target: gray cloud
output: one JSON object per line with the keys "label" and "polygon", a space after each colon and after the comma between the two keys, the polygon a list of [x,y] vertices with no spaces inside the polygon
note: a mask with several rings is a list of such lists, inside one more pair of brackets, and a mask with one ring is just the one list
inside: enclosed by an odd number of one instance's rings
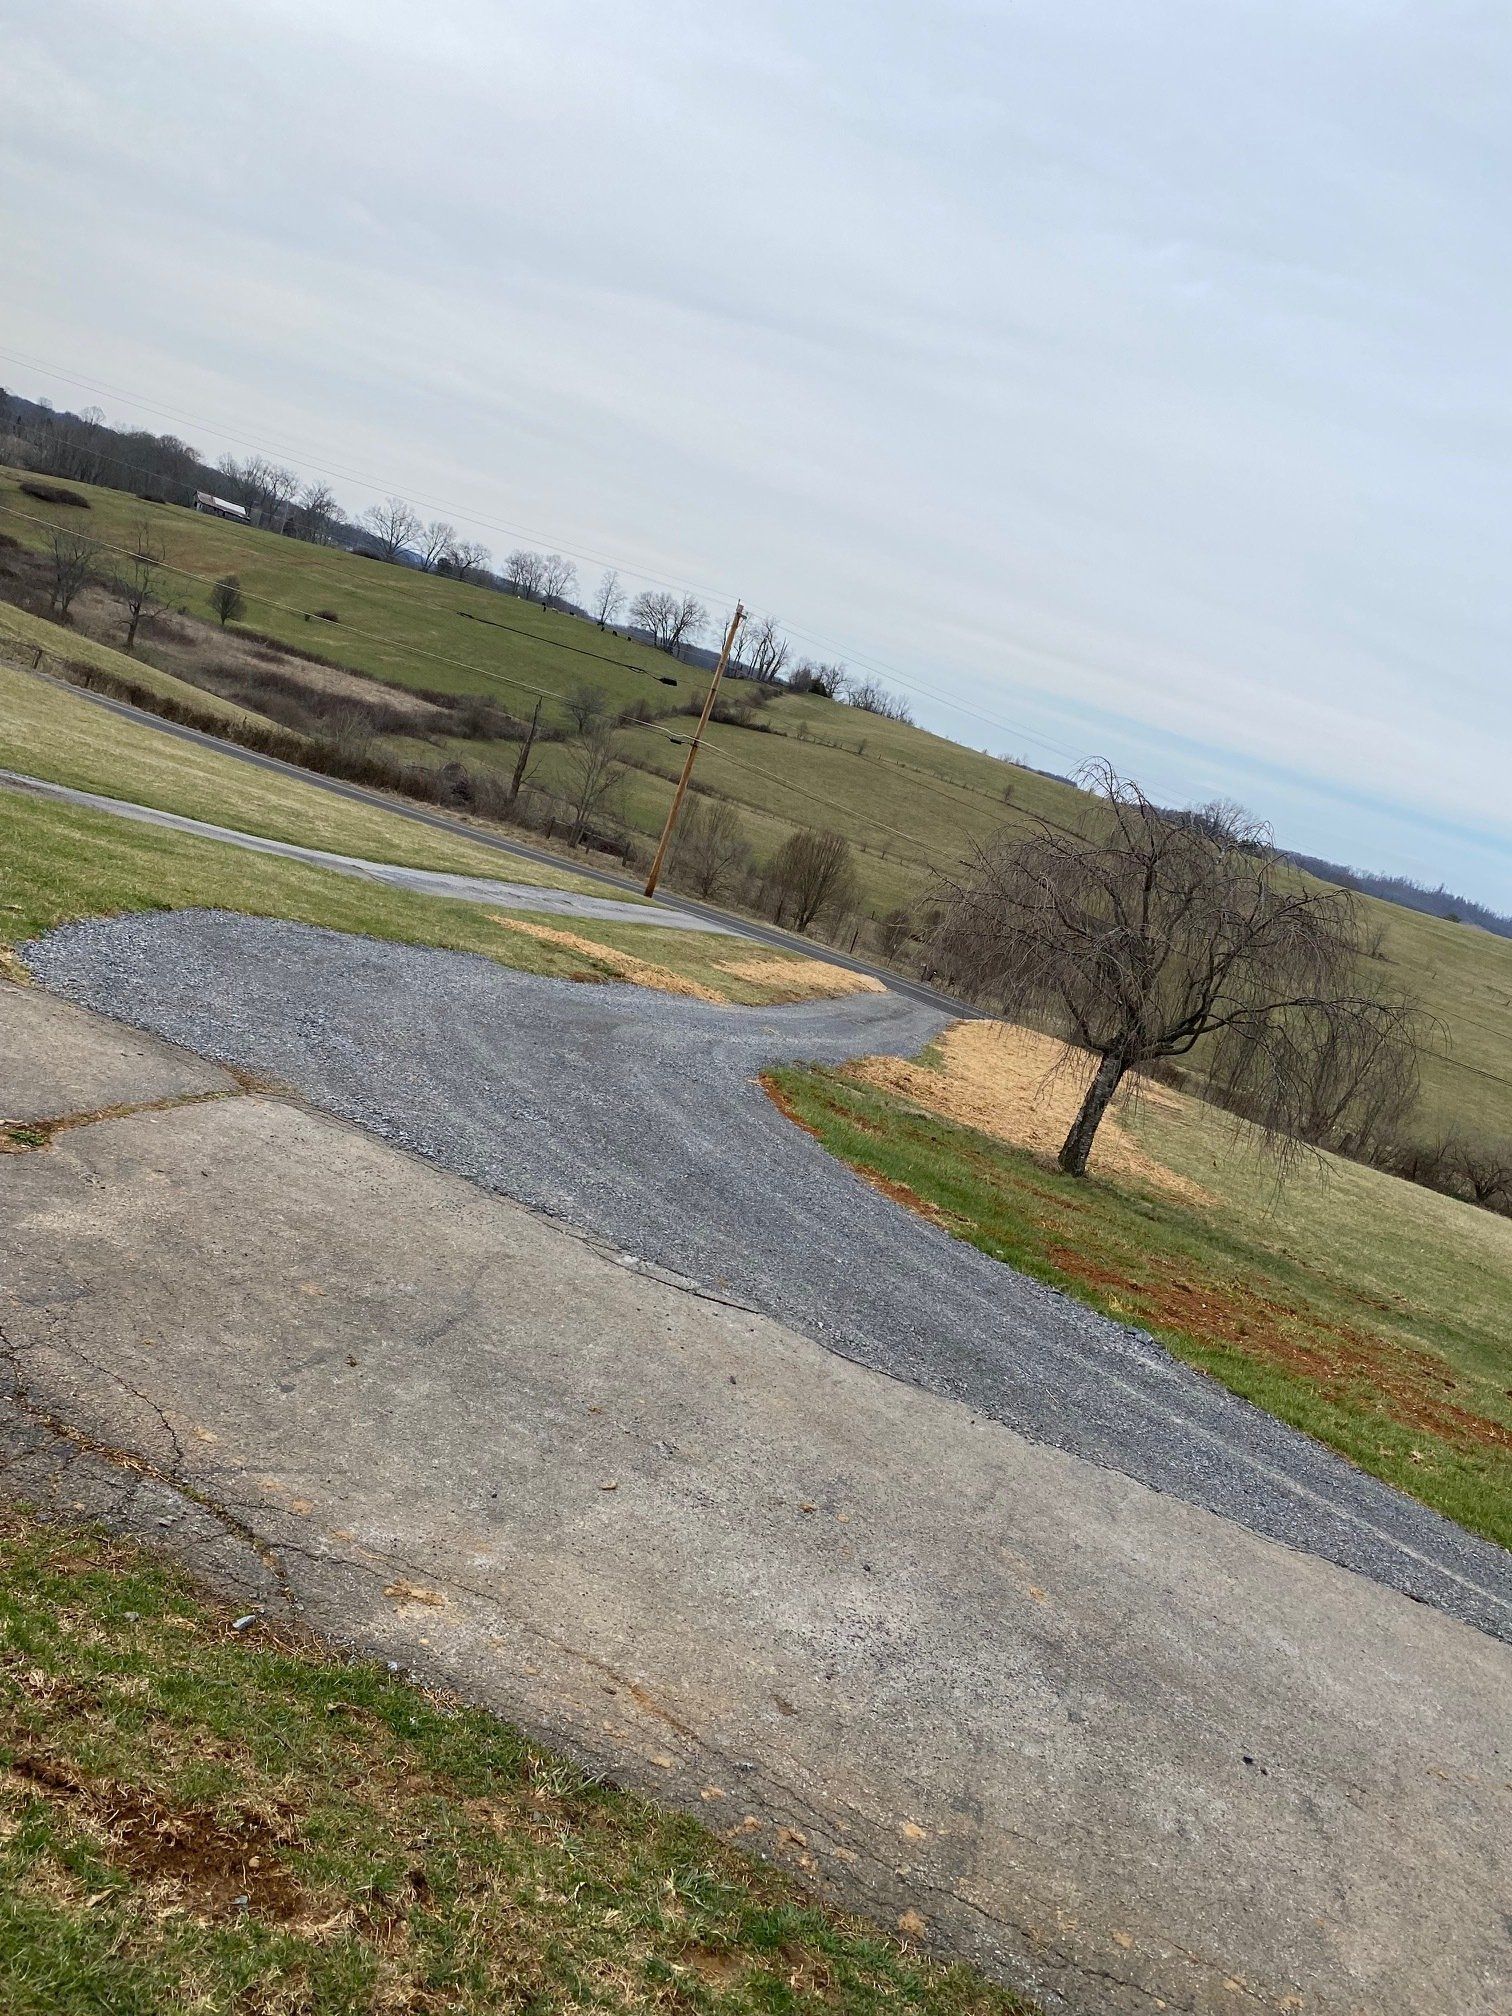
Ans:
{"label": "gray cloud", "polygon": [[389,486],[591,555],[771,605],[805,631],[927,686],[921,712],[947,732],[1059,766],[1106,751],[1176,798],[1226,791],[1269,813],[1293,843],[1462,884],[1484,899],[1512,903],[1507,656],[1512,610],[1503,555],[1509,438],[1506,102],[1512,23],[1485,6],[1357,0],[829,7],[517,4],[154,0],[3,0],[4,344],[187,415],[207,449],[240,438],[344,473],[351,503]]}

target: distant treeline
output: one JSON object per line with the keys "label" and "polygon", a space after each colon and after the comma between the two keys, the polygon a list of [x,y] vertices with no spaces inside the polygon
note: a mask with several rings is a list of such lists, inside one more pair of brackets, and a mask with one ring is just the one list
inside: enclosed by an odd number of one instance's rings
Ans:
{"label": "distant treeline", "polygon": [[1473,900],[1456,895],[1441,885],[1432,889],[1405,877],[1374,874],[1312,856],[1288,850],[1290,859],[1319,878],[1407,908],[1454,922],[1467,923],[1503,937],[1512,937],[1512,916],[1499,914]]}

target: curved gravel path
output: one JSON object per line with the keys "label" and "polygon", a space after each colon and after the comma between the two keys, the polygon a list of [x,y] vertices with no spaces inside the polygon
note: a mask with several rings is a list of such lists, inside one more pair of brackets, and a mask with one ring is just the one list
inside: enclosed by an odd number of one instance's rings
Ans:
{"label": "curved gravel path", "polygon": [[214,912],[173,912],[70,926],[25,949],[28,964],[56,992],[214,1058],[284,1082],[321,1106],[470,1179],[616,1242],[628,1253],[765,1312],[838,1352],[1300,1549],[1332,1560],[1512,1640],[1512,1559],[1179,1364],[1152,1341],[1018,1274],[890,1203],[785,1120],[752,1081],[768,1062],[918,1051],[946,1018],[891,994],[763,1011],[713,1007],[617,985],[591,987],[520,974],[479,959]]}

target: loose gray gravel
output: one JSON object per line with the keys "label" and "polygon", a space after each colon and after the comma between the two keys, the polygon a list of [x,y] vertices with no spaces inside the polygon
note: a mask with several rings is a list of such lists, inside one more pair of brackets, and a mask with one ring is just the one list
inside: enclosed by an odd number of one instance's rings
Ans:
{"label": "loose gray gravel", "polygon": [[877,1194],[778,1113],[752,1079],[769,1062],[915,1052],[944,1025],[941,1014],[889,994],[759,1011],[713,1007],[617,985],[589,987],[516,973],[478,959],[215,912],[179,912],[91,922],[56,932],[23,954],[42,982],[70,999],[294,1088],[315,1103],[459,1174],[618,1244],[626,1254],[768,1313],[834,1351],[1281,1541],[1342,1564],[1501,1637],[1512,1638],[1512,1556],[1471,1536],[1173,1360],[1154,1342],[985,1257]]}

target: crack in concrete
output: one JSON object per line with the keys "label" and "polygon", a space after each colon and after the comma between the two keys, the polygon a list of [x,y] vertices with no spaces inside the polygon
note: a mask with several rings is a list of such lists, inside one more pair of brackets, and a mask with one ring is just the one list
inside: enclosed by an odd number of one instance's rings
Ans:
{"label": "crack in concrete", "polygon": [[150,1101],[132,1102],[52,1116],[0,1121],[0,1154],[26,1154],[48,1147],[56,1135],[91,1125],[242,1096],[247,1087],[240,1083],[235,1089],[219,1088],[167,1096]]}
{"label": "crack in concrete", "polygon": [[176,1493],[220,1523],[228,1535],[248,1548],[272,1576],[283,1602],[293,1611],[300,1608],[279,1552],[262,1538],[255,1528],[230,1508],[196,1487],[182,1472],[184,1457],[181,1443],[164,1410],[147,1395],[138,1392],[119,1376],[98,1365],[74,1345],[59,1346],[101,1376],[112,1380],[157,1417],[168,1438],[175,1468],[167,1469],[139,1452],[123,1448],[68,1422],[32,1395],[21,1363],[21,1349],[0,1324],[0,1359],[11,1369],[11,1392],[6,1396],[21,1415],[60,1444],[137,1478],[150,1480]]}

